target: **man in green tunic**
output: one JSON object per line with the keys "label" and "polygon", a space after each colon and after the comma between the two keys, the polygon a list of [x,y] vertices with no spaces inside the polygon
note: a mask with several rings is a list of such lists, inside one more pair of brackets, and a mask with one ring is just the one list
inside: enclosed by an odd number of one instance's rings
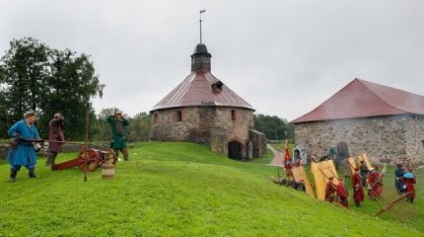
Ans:
{"label": "man in green tunic", "polygon": [[129,124],[128,120],[125,119],[120,111],[117,111],[114,115],[107,118],[108,123],[111,125],[113,140],[111,144],[111,148],[114,149],[116,155],[117,157],[120,150],[122,154],[123,154],[125,162],[129,160],[129,156],[127,148],[126,149],[125,130],[126,128]]}

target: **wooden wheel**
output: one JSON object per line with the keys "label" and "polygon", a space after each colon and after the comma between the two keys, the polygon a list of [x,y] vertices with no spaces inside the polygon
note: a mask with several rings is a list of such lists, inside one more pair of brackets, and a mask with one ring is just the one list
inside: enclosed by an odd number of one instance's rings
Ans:
{"label": "wooden wheel", "polygon": [[105,162],[109,161],[113,164],[115,165],[117,161],[118,160],[116,155],[114,151],[111,149],[108,149],[100,151],[101,152],[103,157],[102,156],[103,160],[102,158],[101,162],[100,166],[101,165]]}
{"label": "wooden wheel", "polygon": [[80,151],[78,158],[78,163],[80,170],[84,171],[91,172],[97,169],[100,165],[101,158],[97,150],[89,148],[88,150],[83,149],[83,150]]}

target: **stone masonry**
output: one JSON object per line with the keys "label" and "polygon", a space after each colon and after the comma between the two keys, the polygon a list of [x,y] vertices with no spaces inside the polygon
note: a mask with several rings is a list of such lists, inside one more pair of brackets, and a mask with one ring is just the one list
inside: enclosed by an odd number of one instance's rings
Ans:
{"label": "stone masonry", "polygon": [[[248,109],[227,107],[205,106],[199,106],[197,107],[189,107],[160,110],[154,112],[151,130],[151,139],[159,141],[186,141],[210,145],[212,151],[228,155],[228,143],[232,141],[236,141],[241,144],[242,149],[241,153],[243,158],[249,158],[248,151],[250,137],[249,130],[253,129],[254,125],[253,115],[253,111]],[[263,144],[256,144],[256,141],[266,141],[262,133],[263,138],[255,138],[255,147],[256,152],[252,152],[252,156],[257,157],[263,154],[265,149]],[[256,136],[260,136],[261,132],[256,132]]]}
{"label": "stone masonry", "polygon": [[366,118],[357,118],[337,120],[313,122],[301,123],[295,124],[295,129],[296,143],[308,147],[310,155],[315,153],[319,156],[325,154],[331,145],[336,145],[340,142],[345,142],[348,146],[351,156],[356,156],[364,152],[366,152],[372,161],[376,163],[386,162],[393,163],[407,158],[411,158],[416,162],[424,162],[424,116],[410,115],[399,115],[395,116],[385,116]]}

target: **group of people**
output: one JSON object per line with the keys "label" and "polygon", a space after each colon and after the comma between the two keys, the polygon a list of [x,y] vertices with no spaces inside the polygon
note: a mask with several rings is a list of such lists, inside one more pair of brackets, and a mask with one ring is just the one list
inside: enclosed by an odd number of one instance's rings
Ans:
{"label": "group of people", "polygon": [[415,191],[416,177],[413,171],[412,167],[403,168],[403,163],[399,162],[398,164],[397,162],[397,168],[395,171],[395,186],[399,194],[407,193],[407,201],[411,203],[415,202],[414,201],[415,195]]}
{"label": "group of people", "polygon": [[[35,169],[37,161],[36,152],[34,145],[38,143],[43,143],[46,141],[41,138],[35,124],[38,115],[32,111],[24,113],[24,118],[11,126],[8,131],[8,135],[14,140],[11,144],[10,150],[7,156],[7,160],[11,168],[9,182],[15,182],[18,173],[23,166],[28,169],[30,178],[36,178]],[[65,142],[64,129],[64,116],[60,113],[55,113],[49,124],[49,136],[48,140],[49,146],[47,152],[46,166],[50,166],[55,165],[56,158],[61,149],[62,144]],[[128,120],[124,118],[122,112],[116,111],[114,114],[107,118],[107,122],[110,124],[112,132],[112,139],[111,146],[117,157],[119,151],[123,154],[124,160],[129,161],[129,154],[126,146],[125,129],[129,124]]]}
{"label": "group of people", "polygon": [[[364,178],[366,180],[365,184],[368,184],[368,194],[371,200],[381,196],[383,191],[382,178],[381,174],[378,171],[378,166],[377,166],[369,172],[367,177],[363,177],[360,173],[360,167],[355,167],[354,172],[351,177],[353,193],[353,198],[355,205],[359,207],[360,203],[364,201]],[[325,195],[325,200],[331,202],[335,201],[344,207],[348,208],[348,199],[349,193],[344,185],[344,179],[339,179],[337,184],[334,183],[334,177],[329,177],[326,184]]]}
{"label": "group of people", "polygon": [[[360,203],[364,201],[364,187],[368,186],[368,195],[371,200],[374,200],[382,196],[383,190],[383,184],[382,180],[383,176],[379,171],[379,166],[377,165],[370,169],[369,171],[363,160],[359,166],[354,168],[354,172],[351,177],[353,192],[353,198],[355,205],[359,207]],[[402,163],[398,163],[395,173],[395,186],[400,195],[401,194],[406,193],[406,198],[408,202],[413,203],[415,196],[415,190],[416,176],[412,172],[412,168],[404,169]],[[331,202],[335,201],[348,209],[348,203],[347,198],[349,194],[344,185],[344,180],[340,178],[337,186],[334,182],[334,177],[329,177],[325,189],[325,200]]]}

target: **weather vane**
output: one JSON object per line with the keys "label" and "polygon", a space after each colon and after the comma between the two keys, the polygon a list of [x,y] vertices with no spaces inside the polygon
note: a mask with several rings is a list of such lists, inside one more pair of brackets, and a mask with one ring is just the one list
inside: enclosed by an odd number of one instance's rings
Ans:
{"label": "weather vane", "polygon": [[202,13],[205,13],[206,11],[204,8],[202,11],[201,9],[199,13],[200,17],[200,21],[199,19],[200,25],[200,45],[202,42]]}

